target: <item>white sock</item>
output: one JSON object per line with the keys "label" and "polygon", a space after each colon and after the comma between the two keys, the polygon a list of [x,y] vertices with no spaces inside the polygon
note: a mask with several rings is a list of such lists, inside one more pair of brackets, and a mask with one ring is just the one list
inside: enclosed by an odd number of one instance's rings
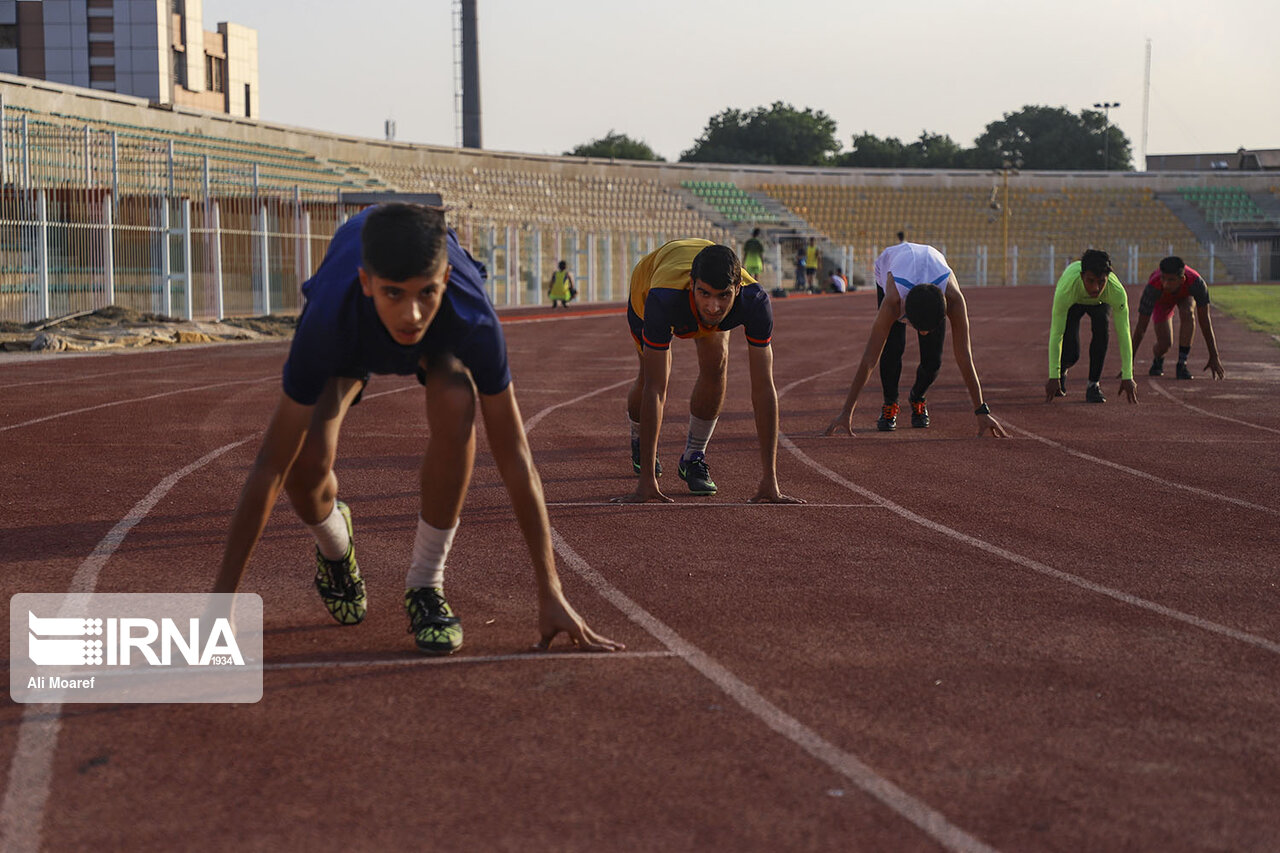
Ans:
{"label": "white sock", "polygon": [[434,528],[419,516],[411,563],[406,576],[406,588],[420,588],[424,587],[442,589],[445,563],[459,524],[447,529]]}
{"label": "white sock", "polygon": [[686,446],[681,458],[687,461],[695,451],[705,454],[706,448],[717,424],[718,418],[706,420],[690,415],[689,428]]}
{"label": "white sock", "polygon": [[632,442],[639,441],[641,425],[636,421],[631,419],[628,414],[628,420],[630,431],[630,438]]}
{"label": "white sock", "polygon": [[345,519],[338,510],[336,500],[334,506],[329,516],[319,524],[307,525],[316,541],[319,550],[322,556],[329,560],[342,560],[346,555],[351,541],[348,532]]}

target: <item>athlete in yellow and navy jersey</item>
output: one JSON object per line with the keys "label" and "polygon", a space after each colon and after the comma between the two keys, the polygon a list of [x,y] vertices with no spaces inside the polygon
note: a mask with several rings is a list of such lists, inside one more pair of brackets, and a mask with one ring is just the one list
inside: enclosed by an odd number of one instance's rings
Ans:
{"label": "athlete in yellow and navy jersey", "polygon": [[714,244],[703,239],[682,239],[668,242],[639,261],[631,276],[628,320],[638,349],[644,346],[659,349],[669,348],[672,337],[693,338],[715,334],[742,325],[750,346],[769,346],[772,337],[773,317],[769,297],[752,276],[740,268],[741,288],[725,316],[716,325],[706,325],[700,322],[695,308],[690,276],[693,260],[703,249]]}
{"label": "athlete in yellow and navy jersey", "polygon": [[696,238],[671,241],[640,260],[631,276],[628,322],[640,358],[639,374],[628,395],[633,470],[640,476],[635,493],[615,499],[622,502],[671,501],[658,489],[657,447],[670,372],[670,344],[673,337],[693,338],[698,355],[699,373],[690,402],[690,424],[685,450],[680,459],[679,474],[695,495],[713,495],[719,490],[710,477],[704,455],[725,398],[730,328],[743,326],[749,345],[749,374],[763,469],[762,480],[752,501],[798,503],[797,499],[780,494],[777,481],[778,400],[772,373],[772,310],[768,295],[745,271],[731,248]]}

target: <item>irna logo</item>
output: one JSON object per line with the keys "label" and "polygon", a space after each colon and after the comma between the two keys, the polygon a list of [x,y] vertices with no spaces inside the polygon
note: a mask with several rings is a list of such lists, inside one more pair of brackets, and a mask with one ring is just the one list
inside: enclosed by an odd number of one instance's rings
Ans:
{"label": "irna logo", "polygon": [[9,696],[21,703],[140,703],[144,702],[235,703],[260,701],[263,689],[262,600],[257,594],[155,593],[18,593],[9,599]]}
{"label": "irna logo", "polygon": [[189,666],[232,665],[244,666],[245,662],[228,618],[213,618],[207,630],[202,630],[201,619],[194,617],[185,620],[185,626],[171,618],[154,619],[138,617],[82,618],[41,617],[29,611],[28,656],[35,665],[43,666],[138,666],[144,661],[153,666],[169,666],[180,660]]}

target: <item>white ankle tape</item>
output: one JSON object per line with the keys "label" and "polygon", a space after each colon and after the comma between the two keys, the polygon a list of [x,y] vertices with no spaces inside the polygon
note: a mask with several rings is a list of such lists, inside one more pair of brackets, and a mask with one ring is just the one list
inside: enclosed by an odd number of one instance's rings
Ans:
{"label": "white ankle tape", "polygon": [[351,541],[347,528],[345,519],[339,510],[336,501],[329,516],[318,524],[307,526],[315,539],[321,554],[328,560],[340,560],[345,557]]}

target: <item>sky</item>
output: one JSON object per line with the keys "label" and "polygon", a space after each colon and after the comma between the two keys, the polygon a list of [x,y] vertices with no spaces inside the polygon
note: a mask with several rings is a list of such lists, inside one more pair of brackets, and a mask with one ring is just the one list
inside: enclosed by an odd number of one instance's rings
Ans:
{"label": "sky", "polygon": [[[1076,0],[1070,4],[1003,0],[791,0],[784,2],[701,0],[478,0],[483,148],[556,155],[615,131],[646,142],[668,161],[692,147],[711,117],[730,107],[745,110],[779,101],[824,112],[836,121],[844,151],[861,132],[913,142],[923,131],[945,134],[967,148],[989,123],[1029,105],[1061,106],[1075,113],[1098,102],[1119,103],[1109,117],[1129,138],[1137,165],[1143,149],[1144,56],[1148,39],[1152,51],[1146,151],[1152,154],[1234,151],[1238,148],[1280,148],[1280,3],[1275,0]],[[204,0],[204,27],[230,21],[258,29],[262,120],[380,140],[387,118],[396,121],[398,141],[455,145],[453,17],[449,0]]]}

